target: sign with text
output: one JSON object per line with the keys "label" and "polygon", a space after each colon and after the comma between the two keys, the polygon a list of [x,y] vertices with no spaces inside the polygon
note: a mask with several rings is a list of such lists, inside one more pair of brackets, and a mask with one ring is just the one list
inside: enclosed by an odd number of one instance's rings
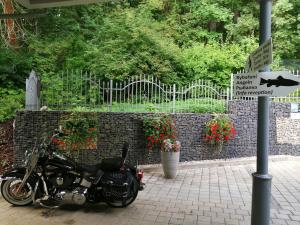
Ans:
{"label": "sign with text", "polygon": [[286,96],[297,88],[300,84],[300,79],[293,75],[292,75],[287,71],[280,71],[276,72],[258,72],[242,73],[234,75],[234,95],[237,97],[260,96],[274,96],[272,97]]}
{"label": "sign with text", "polygon": [[258,71],[262,69],[266,66],[271,64],[272,62],[272,40],[271,38],[265,42],[261,45],[253,52],[252,52],[248,58],[246,65],[245,70],[249,72],[253,72]]}

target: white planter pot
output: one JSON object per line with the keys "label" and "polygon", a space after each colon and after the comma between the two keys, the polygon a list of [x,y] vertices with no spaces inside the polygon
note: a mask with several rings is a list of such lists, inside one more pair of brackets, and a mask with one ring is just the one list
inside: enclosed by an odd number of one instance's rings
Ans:
{"label": "white planter pot", "polygon": [[177,174],[177,169],[179,160],[180,152],[167,152],[161,151],[161,160],[165,177],[166,178],[175,178]]}

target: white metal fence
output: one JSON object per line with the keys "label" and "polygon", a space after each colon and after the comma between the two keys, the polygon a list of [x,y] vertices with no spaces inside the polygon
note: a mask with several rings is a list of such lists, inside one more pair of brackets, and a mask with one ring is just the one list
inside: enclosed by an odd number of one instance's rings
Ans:
{"label": "white metal fence", "polygon": [[[229,100],[256,100],[258,97],[249,97],[237,98],[233,96],[233,73],[231,76],[230,88],[222,88],[215,85],[209,81],[201,80],[195,81],[183,86],[175,85],[167,85],[152,77],[145,76],[141,76],[129,79],[126,81],[99,80],[97,76],[90,73],[69,71],[60,74],[54,79],[50,80],[44,79],[42,83],[41,100],[43,106],[47,106],[51,109],[72,110],[81,110],[121,112],[226,112]],[[282,97],[273,97],[271,101],[282,102],[296,102],[300,103],[300,87],[288,96]],[[299,71],[291,71],[296,77],[300,76]]]}
{"label": "white metal fence", "polygon": [[175,84],[171,85],[167,85],[152,77],[142,76],[120,82],[111,80],[109,81],[103,81],[99,79],[94,75],[81,72],[70,71],[59,75],[54,80],[43,80],[42,97],[42,105],[48,106],[50,109],[79,110],[108,111],[119,112],[225,112],[230,98],[230,93],[229,89],[220,88],[208,81],[202,80],[195,81],[183,86],[179,86]]}

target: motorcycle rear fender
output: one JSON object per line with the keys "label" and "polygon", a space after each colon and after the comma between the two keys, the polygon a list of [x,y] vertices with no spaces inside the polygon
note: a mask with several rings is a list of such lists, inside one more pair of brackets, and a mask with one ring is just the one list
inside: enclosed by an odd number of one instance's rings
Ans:
{"label": "motorcycle rear fender", "polygon": [[134,166],[127,164],[125,164],[125,167],[129,168],[133,176],[137,179],[138,185],[139,187],[137,188],[141,191],[144,190],[146,185],[142,181],[138,179],[137,175],[138,169]]}
{"label": "motorcycle rear fender", "polygon": [[131,174],[136,174],[137,170],[137,168],[129,164],[125,163],[125,167],[131,169],[129,170],[133,173]]}

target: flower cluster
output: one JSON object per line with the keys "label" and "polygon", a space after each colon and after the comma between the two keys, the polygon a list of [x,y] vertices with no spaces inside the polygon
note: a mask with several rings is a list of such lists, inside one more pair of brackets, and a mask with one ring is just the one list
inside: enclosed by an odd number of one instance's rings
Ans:
{"label": "flower cluster", "polygon": [[170,139],[165,139],[167,140],[164,140],[161,146],[161,151],[170,152],[179,152],[181,147],[181,145],[179,141],[175,141]]}
{"label": "flower cluster", "polygon": [[64,129],[62,130],[64,134],[64,135],[68,135],[63,137],[57,138],[53,138],[52,142],[58,146],[60,150],[66,150],[71,149],[69,150],[75,151],[83,148],[88,150],[89,149],[96,149],[96,139],[95,141],[96,133],[96,128],[89,128],[86,133],[88,134],[82,136],[91,136],[84,139],[75,141],[74,138],[71,138],[67,136],[70,135],[70,131],[66,129]]}
{"label": "flower cluster", "polygon": [[143,122],[145,134],[147,142],[147,148],[150,152],[152,150],[154,146],[162,144],[164,140],[169,139],[172,141],[174,141],[176,137],[175,126],[175,121],[168,115],[162,115],[164,116],[146,117]]}
{"label": "flower cluster", "polygon": [[96,127],[95,122],[86,116],[78,114],[71,114],[71,116],[63,122],[62,129],[63,136],[53,139],[53,143],[57,145],[60,150],[65,150],[70,152],[73,151],[85,149],[96,149],[97,137],[97,131]]}
{"label": "flower cluster", "polygon": [[58,145],[60,149],[65,149],[66,148],[66,144],[65,141],[62,140],[58,138],[53,138],[52,141],[54,144]]}
{"label": "flower cluster", "polygon": [[209,142],[212,144],[218,144],[222,145],[224,142],[228,142],[230,140],[234,139],[236,135],[236,131],[233,123],[229,117],[225,115],[214,115],[214,118],[209,121],[206,125],[204,140]]}

